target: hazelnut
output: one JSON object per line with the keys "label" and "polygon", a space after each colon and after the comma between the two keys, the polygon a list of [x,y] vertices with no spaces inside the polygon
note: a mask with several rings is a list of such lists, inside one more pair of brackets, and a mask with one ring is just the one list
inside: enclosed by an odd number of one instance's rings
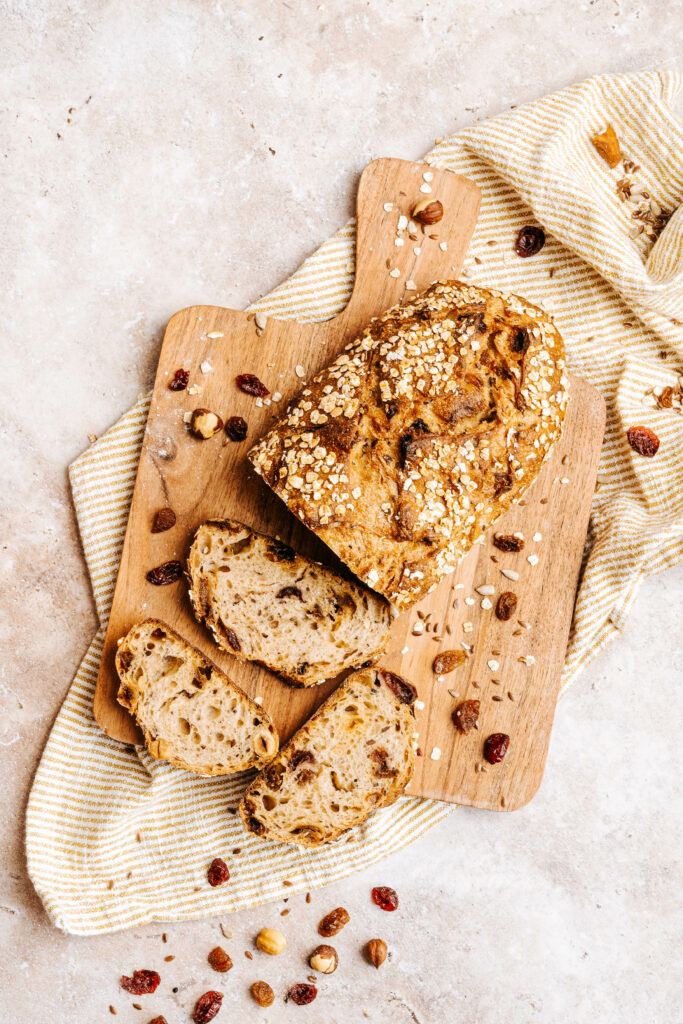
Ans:
{"label": "hazelnut", "polygon": [[324,974],[330,974],[334,972],[338,965],[338,955],[335,949],[331,945],[321,944],[314,949],[309,958],[309,965],[314,970]]}
{"label": "hazelnut", "polygon": [[422,199],[414,208],[412,212],[412,219],[417,222],[424,225],[431,225],[437,223],[442,219],[444,211],[442,203],[437,199]]}
{"label": "hazelnut", "polygon": [[267,1007],[273,1004],[274,998],[274,994],[270,985],[263,981],[257,981],[251,985],[251,992],[254,999],[260,1007]]}
{"label": "hazelnut", "polygon": [[258,934],[256,941],[257,948],[268,955],[278,955],[283,952],[286,946],[286,940],[283,934],[279,930],[267,928],[263,928]]}
{"label": "hazelnut", "polygon": [[364,950],[367,961],[377,969],[386,960],[387,954],[387,945],[382,939],[372,939],[366,943]]}
{"label": "hazelnut", "polygon": [[223,428],[223,421],[218,415],[205,408],[197,408],[192,413],[189,425],[191,433],[196,437],[200,439],[209,439]]}

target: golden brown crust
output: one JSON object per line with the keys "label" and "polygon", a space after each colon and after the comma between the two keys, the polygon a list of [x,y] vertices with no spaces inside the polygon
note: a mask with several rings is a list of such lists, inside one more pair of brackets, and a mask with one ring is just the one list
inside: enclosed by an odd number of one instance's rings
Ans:
{"label": "golden brown crust", "polygon": [[531,485],[561,432],[568,397],[563,340],[547,313],[523,299],[454,281],[437,283],[410,304],[395,307],[372,322],[344,352],[309,384],[281,422],[252,449],[249,456],[255,469],[306,525],[314,531],[358,577],[399,608],[409,607],[437,585],[488,528]]}

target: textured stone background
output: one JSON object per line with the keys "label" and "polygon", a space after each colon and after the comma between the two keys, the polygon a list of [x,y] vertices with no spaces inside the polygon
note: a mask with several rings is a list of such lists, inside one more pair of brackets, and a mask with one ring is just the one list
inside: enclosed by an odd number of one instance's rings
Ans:
{"label": "textured stone background", "polygon": [[[420,157],[437,136],[598,72],[683,65],[681,6],[663,1],[597,0],[569,4],[558,0],[433,0],[191,2],[6,0],[0,3],[2,365],[3,390],[0,585],[0,746],[3,778],[0,1020],[21,1024],[105,1021],[112,1002],[122,1024],[143,1024],[162,1011],[170,1024],[184,1021],[196,995],[213,984],[227,992],[220,1020],[298,1020],[388,1024],[572,1022],[670,1022],[681,1004],[674,958],[681,945],[680,787],[678,781],[683,569],[646,584],[624,634],[583,676],[559,708],[545,782],[531,806],[511,816],[461,810],[416,845],[356,878],[315,893],[310,907],[296,897],[283,923],[291,948],[277,961],[250,963],[242,955],[261,925],[279,922],[280,904],[232,916],[234,970],[222,980],[205,966],[206,952],[221,939],[216,920],[167,927],[169,943],[161,946],[161,925],[98,939],[66,938],[50,926],[26,876],[22,838],[23,812],[34,768],[56,712],[96,625],[67,484],[66,465],[151,383],[164,323],[175,310],[198,301],[242,307],[278,282],[351,214],[358,174],[376,156]],[[353,921],[336,943],[344,963],[311,1009],[281,1005],[262,1012],[249,1000],[248,985],[260,975],[280,993],[307,973],[300,957],[315,944],[315,924],[322,914],[343,903]],[[146,997],[142,1014],[116,988],[120,972],[161,965],[181,991],[172,999]],[[372,884],[393,884],[402,895],[400,913],[380,919],[368,909]],[[378,929],[393,952],[378,974],[361,962],[359,946]]]}

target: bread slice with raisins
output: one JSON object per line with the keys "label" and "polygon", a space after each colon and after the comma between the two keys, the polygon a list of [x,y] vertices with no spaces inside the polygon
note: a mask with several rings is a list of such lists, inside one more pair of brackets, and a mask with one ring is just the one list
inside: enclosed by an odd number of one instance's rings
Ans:
{"label": "bread slice with raisins", "polygon": [[335,840],[351,828],[364,822],[376,809],[390,805],[401,795],[412,777],[415,765],[413,704],[417,696],[415,688],[399,676],[386,670],[369,668],[353,673],[320,707],[249,786],[240,804],[240,812],[245,828],[260,838],[309,847],[317,847]]}
{"label": "bread slice with raisins", "polygon": [[146,746],[152,756],[202,776],[217,776],[261,766],[272,758],[278,749],[279,738],[269,716],[205,656],[161,621],[149,619],[135,625],[120,642],[116,655],[116,667],[121,681],[117,697],[119,703],[132,712],[143,732]]}
{"label": "bread slice with raisins", "polygon": [[342,671],[374,662],[384,651],[395,612],[386,600],[370,590],[301,555],[279,541],[259,533],[234,520],[204,523],[197,531],[188,558],[190,596],[197,618],[206,624],[218,645],[239,659],[259,662],[294,686],[309,686],[334,677]]}

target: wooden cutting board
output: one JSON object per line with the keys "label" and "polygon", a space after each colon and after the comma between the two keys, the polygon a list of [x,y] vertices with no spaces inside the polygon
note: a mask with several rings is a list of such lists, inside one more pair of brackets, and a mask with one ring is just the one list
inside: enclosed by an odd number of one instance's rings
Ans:
{"label": "wooden cutting board", "polygon": [[[114,661],[117,640],[139,619],[158,616],[200,648],[270,712],[284,742],[334,688],[334,681],[305,690],[292,689],[261,667],[240,662],[218,649],[192,615],[185,582],[159,587],[146,582],[146,571],[170,559],[185,560],[196,527],[207,519],[230,516],[278,537],[304,553],[335,565],[333,554],[295,519],[250,468],[245,456],[251,445],[283,414],[288,402],[372,317],[438,280],[457,276],[475,226],[480,200],[478,186],[461,176],[420,164],[384,158],[370,163],[363,173],[358,189],[356,274],[353,294],[345,310],[331,321],[311,324],[272,320],[258,327],[252,314],[211,306],[189,307],[170,319],[163,342],[94,701],[95,716],[102,729],[115,739],[135,743],[142,741],[131,715],[114,700],[118,685]],[[513,809],[529,800],[540,784],[553,718],[604,427],[604,404],[596,390],[574,378],[565,432],[557,450],[526,498],[495,527],[496,532],[523,531],[526,540],[523,553],[502,555],[488,543],[476,546],[453,577],[395,624],[384,664],[412,679],[425,706],[417,712],[416,730],[423,754],[409,792],[496,809]],[[208,441],[196,441],[188,432],[183,415],[197,407],[212,409],[224,418],[242,415],[250,427],[246,442],[235,444],[220,433]],[[519,617],[531,627],[523,630],[515,621],[500,623],[472,587],[492,583],[497,593],[506,588],[519,594]],[[439,198],[445,211],[442,221],[412,239],[397,227],[420,199]],[[449,716],[458,699],[481,699],[480,730],[465,736],[457,735]],[[492,731],[506,731],[513,739],[505,762],[480,772],[482,740]],[[432,660],[439,651],[461,647],[461,640],[474,647],[466,663],[440,682],[431,671]],[[254,372],[279,399],[266,406],[236,389],[235,376]],[[177,513],[177,524],[165,533],[151,534],[153,514],[167,504]],[[190,370],[190,388],[177,393],[167,388],[176,370]],[[430,614],[442,639],[416,624]],[[503,567],[520,573],[515,584],[499,574]],[[534,552],[539,558],[534,567],[525,559]],[[501,667],[494,671],[486,665],[495,658]],[[533,666],[516,660],[531,655]]]}

